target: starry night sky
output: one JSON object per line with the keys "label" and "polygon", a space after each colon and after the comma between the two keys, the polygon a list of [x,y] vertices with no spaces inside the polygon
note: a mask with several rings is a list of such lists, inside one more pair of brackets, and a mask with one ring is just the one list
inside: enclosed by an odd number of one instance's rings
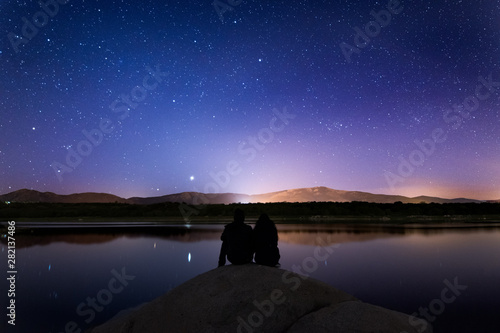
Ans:
{"label": "starry night sky", "polygon": [[217,1],[217,10],[211,1],[69,1],[63,4],[47,0],[46,15],[37,1],[0,1],[0,194],[24,188],[65,194],[90,191],[111,193],[125,197],[161,195],[186,191],[260,193],[301,187],[326,186],[337,189],[367,191],[371,193],[500,199],[500,1],[338,1]]}

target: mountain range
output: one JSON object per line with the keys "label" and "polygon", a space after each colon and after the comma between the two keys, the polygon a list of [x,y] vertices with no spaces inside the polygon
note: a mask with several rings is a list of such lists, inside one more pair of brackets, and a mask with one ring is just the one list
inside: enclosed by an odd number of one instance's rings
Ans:
{"label": "mountain range", "polygon": [[[344,202],[359,201],[379,203],[393,203],[399,201],[403,203],[467,203],[472,202],[479,203],[485,201],[463,198],[447,199],[427,196],[409,197],[398,195],[373,194],[368,192],[337,190],[326,187],[307,188],[293,189],[254,195],[231,193],[214,194],[210,193],[186,192],[154,197],[132,197],[127,199],[110,194],[89,192],[66,195],[61,195],[51,192],[40,192],[35,190],[23,189],[8,193],[0,196],[0,202],[37,202],[60,203],[109,203],[150,204],[169,202],[187,203],[191,205],[196,204],[217,204],[271,202]],[[500,202],[500,200],[491,200],[490,202]]]}

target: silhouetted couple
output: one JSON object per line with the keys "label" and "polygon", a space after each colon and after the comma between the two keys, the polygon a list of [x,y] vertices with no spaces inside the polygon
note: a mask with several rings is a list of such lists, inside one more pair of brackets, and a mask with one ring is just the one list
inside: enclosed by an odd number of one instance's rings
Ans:
{"label": "silhouetted couple", "polygon": [[255,262],[260,265],[273,266],[278,265],[280,257],[278,246],[278,236],[276,227],[274,223],[266,214],[262,214],[259,218],[253,230],[250,226],[244,223],[245,215],[241,209],[236,209],[234,215],[234,221],[226,226],[221,236],[222,243],[218,266],[224,266],[226,262],[226,255],[229,262],[236,265],[245,264],[252,262],[255,252]]}

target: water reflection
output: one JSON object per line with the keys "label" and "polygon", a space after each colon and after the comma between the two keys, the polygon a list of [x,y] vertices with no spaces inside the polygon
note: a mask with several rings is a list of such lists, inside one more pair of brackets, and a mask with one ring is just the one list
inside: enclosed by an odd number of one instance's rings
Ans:
{"label": "water reflection", "polygon": [[[108,226],[103,228],[63,227],[55,228],[45,225],[44,227],[21,230],[16,234],[18,278],[16,297],[19,305],[18,314],[20,332],[61,332],[68,321],[73,321],[83,330],[106,321],[121,311],[149,301],[193,277],[216,267],[223,225],[193,225],[189,228],[182,226],[143,225],[131,227]],[[324,261],[320,261],[311,276],[352,294],[364,301],[412,314],[440,295],[444,279],[452,280],[455,276],[469,288],[434,322],[435,332],[461,332],[465,331],[498,332],[499,325],[496,318],[500,302],[500,227],[477,226],[473,228],[453,227],[445,228],[405,226],[343,225],[302,225],[278,224],[281,268],[292,270],[314,255],[315,248],[336,245],[335,250]],[[121,293],[113,294],[113,299],[99,310],[91,322],[87,323],[88,315],[82,316],[77,313],[78,304],[87,302],[87,297],[96,298],[100,291],[108,289],[113,270],[120,272],[123,268],[129,276],[135,276]],[[6,240],[1,237],[2,251],[6,249]]]}
{"label": "water reflection", "polygon": [[[223,228],[223,224],[205,225],[166,225],[138,223],[134,224],[110,223],[103,226],[99,224],[82,224],[45,223],[41,224],[29,223],[23,224],[18,222],[18,228],[26,230],[16,242],[16,247],[20,248],[47,245],[52,243],[61,242],[86,245],[106,243],[123,237],[132,238],[139,238],[150,237],[181,242],[198,242],[204,240],[219,240]],[[405,235],[430,235],[456,233],[471,233],[489,230],[500,230],[500,224],[469,224],[435,225],[386,225],[358,224],[354,225],[330,224],[289,224],[278,224],[280,242],[284,242],[292,244],[313,245],[318,245],[318,235],[326,236],[324,240],[330,244],[352,242],[368,241],[383,238],[399,237]],[[6,244],[6,239],[1,237],[0,242]]]}

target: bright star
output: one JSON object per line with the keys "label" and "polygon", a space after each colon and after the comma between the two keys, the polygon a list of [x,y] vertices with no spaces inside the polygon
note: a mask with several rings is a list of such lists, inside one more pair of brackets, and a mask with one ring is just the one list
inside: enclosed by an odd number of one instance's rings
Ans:
{"label": "bright star", "polygon": [[194,180],[194,176],[190,176],[190,180],[193,181]]}

